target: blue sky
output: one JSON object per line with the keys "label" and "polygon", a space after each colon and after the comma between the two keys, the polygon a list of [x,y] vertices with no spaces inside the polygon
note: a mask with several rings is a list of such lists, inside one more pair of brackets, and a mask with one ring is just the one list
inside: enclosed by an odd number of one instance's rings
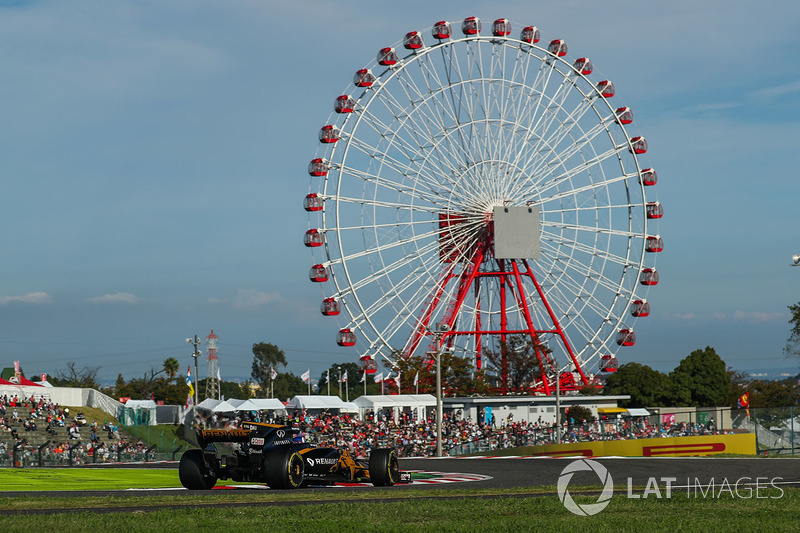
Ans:
{"label": "blue sky", "polygon": [[787,0],[763,4],[735,1],[640,3],[616,0],[601,2],[448,2],[445,7],[415,0],[404,3],[246,0],[70,1],[0,2],[0,148],[3,176],[0,246],[0,366],[19,360],[28,374],[60,371],[70,361],[100,368],[101,378],[141,375],[171,356],[188,365],[191,351],[184,338],[217,331],[223,379],[249,377],[253,342],[273,342],[285,350],[291,372],[318,375],[332,363],[354,359],[353,353],[333,342],[339,324],[319,314],[321,291],[306,279],[311,256],[301,243],[308,221],[300,203],[308,188],[306,166],[317,147],[316,133],[355,71],[373,59],[377,50],[441,19],[457,21],[474,14],[487,22],[505,16],[517,26],[536,24],[546,36],[566,38],[572,56],[589,55],[599,71],[615,82],[618,100],[634,109],[637,129],[649,139],[649,160],[659,171],[658,197],[666,209],[660,228],[666,248],[657,260],[662,283],[648,294],[653,314],[637,323],[637,345],[618,354],[621,362],[637,361],[667,372],[694,349],[713,346],[732,367],[749,370],[799,367],[781,353],[789,331],[787,306],[800,300],[800,269],[789,268],[791,254],[800,251],[794,201],[800,196],[796,141],[800,136],[800,4]]}

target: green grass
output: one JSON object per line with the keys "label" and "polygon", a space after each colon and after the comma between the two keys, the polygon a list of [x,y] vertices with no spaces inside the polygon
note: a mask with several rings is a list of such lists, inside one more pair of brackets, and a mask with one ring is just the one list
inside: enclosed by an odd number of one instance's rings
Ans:
{"label": "green grass", "polygon": [[[559,501],[554,487],[503,489],[481,489],[466,484],[445,488],[389,488],[377,490],[341,489],[245,492],[224,490],[201,494],[184,491],[155,499],[146,495],[76,496],[54,494],[42,497],[0,496],[0,531],[10,532],[54,529],[60,532],[85,531],[112,531],[116,533],[131,531],[223,531],[227,533],[268,529],[272,531],[568,531],[614,531],[642,533],[653,531],[795,531],[800,520],[800,489],[771,489],[760,494],[761,498],[734,498],[726,493],[716,499],[674,490],[671,498],[627,499],[624,488],[618,487],[607,508],[593,517],[582,517],[571,514]],[[88,490],[179,486],[176,469],[118,469],[62,468],[58,469],[0,469],[1,490]],[[577,503],[595,503],[596,497],[578,495],[575,487],[573,497]],[[28,510],[45,512],[31,516],[12,514]],[[283,507],[280,503],[299,500],[304,505]],[[91,509],[118,509],[113,512],[101,513]],[[64,509],[77,510],[69,513],[57,512]]]}
{"label": "green grass", "polygon": [[0,469],[0,490],[5,491],[88,490],[113,490],[121,488],[164,488],[180,486],[177,470],[159,469],[76,468],[38,468],[34,469]]}
{"label": "green grass", "polygon": [[[643,533],[653,531],[795,531],[800,517],[800,490],[787,490],[781,499],[695,499],[678,492],[672,499],[630,500],[621,495],[616,495],[605,510],[593,517],[580,517],[566,511],[555,495],[535,497],[460,497],[444,500],[428,497],[422,505],[418,499],[394,501],[354,501],[285,507],[255,503],[247,506],[227,505],[210,508],[197,507],[146,511],[136,508],[154,503],[144,498],[129,499],[131,507],[120,512],[106,513],[83,512],[63,514],[38,514],[32,517],[0,515],[0,531],[31,531],[32,520],[36,530],[52,528],[60,532],[83,531],[223,531],[230,532],[263,530],[278,531],[563,531],[575,532],[612,531]],[[201,503],[225,503],[228,492],[195,499]],[[594,498],[575,497],[577,502],[593,503]],[[115,501],[106,499],[103,506],[115,505]],[[82,506],[82,500],[72,500],[73,506]],[[458,496],[459,492],[447,491],[448,496]],[[173,505],[183,501],[167,498]],[[260,495],[262,501],[268,501],[268,494]],[[421,496],[431,491],[414,491]],[[381,496],[393,491],[387,488]],[[2,508],[9,509],[3,500]]]}

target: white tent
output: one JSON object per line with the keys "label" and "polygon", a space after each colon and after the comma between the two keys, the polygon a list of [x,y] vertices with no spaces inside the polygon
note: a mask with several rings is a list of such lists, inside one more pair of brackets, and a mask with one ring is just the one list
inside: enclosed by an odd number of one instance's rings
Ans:
{"label": "white tent", "polygon": [[318,410],[347,410],[347,405],[343,400],[337,396],[311,395],[298,395],[291,399],[286,406],[286,410],[295,409]]}
{"label": "white tent", "polygon": [[219,404],[222,402],[216,399],[208,398],[198,404],[197,407],[198,408],[210,411]]}
{"label": "white tent", "polygon": [[343,406],[340,410],[341,412],[352,413],[356,413],[360,412],[358,407],[355,403],[351,401],[352,402],[343,402],[344,408]]}
{"label": "white tent", "polygon": [[284,403],[274,397],[269,399],[250,399],[236,406],[236,411],[251,411],[274,410],[285,410]]}
{"label": "white tent", "polygon": [[242,404],[246,402],[248,400],[239,399],[235,399],[231,398],[226,400],[227,402],[237,408]]}
{"label": "white tent", "polygon": [[212,412],[219,413],[225,413],[232,412],[236,411],[236,407],[231,404],[227,401],[221,401],[211,409]]}
{"label": "white tent", "polygon": [[402,410],[409,410],[413,411],[418,419],[425,417],[425,409],[429,407],[435,407],[436,403],[436,399],[433,395],[427,394],[412,395],[408,394],[402,394],[398,395],[367,395],[356,398],[353,402],[359,409],[360,416],[363,416],[365,412],[371,410],[376,412],[382,409],[392,409],[395,420]]}

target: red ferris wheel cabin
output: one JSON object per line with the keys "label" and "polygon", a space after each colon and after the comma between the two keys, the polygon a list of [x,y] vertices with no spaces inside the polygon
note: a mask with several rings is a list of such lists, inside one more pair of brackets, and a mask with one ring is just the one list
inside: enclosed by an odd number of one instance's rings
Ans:
{"label": "red ferris wheel cabin", "polygon": [[632,110],[628,107],[620,107],[615,110],[616,121],[623,125],[627,125],[633,123],[633,115]]}
{"label": "red ferris wheel cabin", "polygon": [[340,329],[337,334],[336,341],[339,346],[350,347],[356,345],[356,337],[355,333],[348,328]]}
{"label": "red ferris wheel cabin", "polygon": [[562,57],[566,55],[568,51],[568,47],[564,39],[555,39],[550,42],[548,46],[548,52],[558,57]]}
{"label": "red ferris wheel cabin", "polygon": [[326,268],[321,264],[317,264],[312,266],[309,272],[309,277],[312,282],[327,282],[329,278],[329,274]]}
{"label": "red ferris wheel cabin", "polygon": [[310,229],[305,232],[304,238],[304,243],[306,247],[318,247],[323,245],[324,241],[324,236],[322,232],[317,229]]}
{"label": "red ferris wheel cabin", "polygon": [[364,372],[367,374],[375,374],[377,370],[377,362],[371,356],[365,355],[360,358],[362,370]]}
{"label": "red ferris wheel cabin", "polygon": [[304,198],[303,205],[305,211],[310,212],[320,211],[323,209],[324,203],[322,196],[317,193],[310,193]]}
{"label": "red ferris wheel cabin", "polygon": [[508,36],[511,32],[511,24],[509,20],[505,18],[501,18],[494,21],[492,27],[492,34],[497,37],[502,36]]}
{"label": "red ferris wheel cabin", "polygon": [[356,71],[354,75],[353,82],[357,87],[369,87],[373,85],[375,81],[375,77],[368,68],[364,68]]}
{"label": "red ferris wheel cabin", "polygon": [[616,372],[618,369],[618,363],[617,358],[612,355],[602,355],[599,367],[600,372],[609,373]]}
{"label": "red ferris wheel cabin", "polygon": [[462,23],[462,31],[464,35],[478,35],[482,28],[480,18],[472,16],[474,17],[467,17]]}
{"label": "red ferris wheel cabin", "polygon": [[337,142],[340,138],[338,129],[332,125],[326,125],[320,129],[318,137],[320,142],[324,144],[332,144]]}
{"label": "red ferris wheel cabin", "polygon": [[646,205],[646,215],[648,219],[658,219],[662,218],[664,213],[662,204],[657,201],[655,202],[648,202]]}
{"label": "red ferris wheel cabin", "polygon": [[604,98],[612,98],[615,94],[615,88],[612,82],[608,80],[605,80],[598,83],[596,88],[599,94]]}
{"label": "red ferris wheel cabin", "polygon": [[538,28],[534,26],[527,26],[522,29],[520,36],[520,40],[527,43],[531,44],[538,43],[541,39],[540,32]]}
{"label": "red ferris wheel cabin", "polygon": [[649,316],[650,312],[650,305],[646,300],[638,299],[633,301],[630,307],[630,312],[632,316],[637,317],[645,317]]}
{"label": "red ferris wheel cabin", "polygon": [[617,334],[616,343],[621,346],[632,346],[635,344],[636,338],[634,330],[625,328],[627,329],[621,329]]}
{"label": "red ferris wheel cabin", "polygon": [[452,30],[449,22],[445,21],[440,21],[435,23],[433,27],[432,34],[433,38],[441,40],[445,39],[449,39],[452,35]]}
{"label": "red ferris wheel cabin", "polygon": [[630,139],[631,146],[632,148],[632,152],[636,154],[643,154],[647,152],[648,146],[647,142],[645,138],[641,136],[637,136]]}
{"label": "red ferris wheel cabin", "polygon": [[339,114],[346,113],[351,113],[354,111],[355,103],[354,99],[348,95],[342,95],[337,97],[334,103],[334,111]]}
{"label": "red ferris wheel cabin", "polygon": [[663,239],[657,235],[655,236],[647,236],[645,243],[645,251],[648,252],[655,253],[663,251],[664,245]]}
{"label": "red ferris wheel cabin", "polygon": [[394,48],[389,47],[385,47],[380,50],[377,55],[377,61],[379,65],[386,66],[391,66],[396,64],[399,60]]}
{"label": "red ferris wheel cabin", "polygon": [[327,175],[329,170],[329,165],[324,159],[320,158],[316,158],[311,160],[308,166],[308,172],[310,176],[315,177],[323,177]]}
{"label": "red ferris wheel cabin", "polygon": [[652,268],[644,268],[641,272],[639,278],[640,284],[648,286],[656,286],[659,282],[659,275],[656,269]]}
{"label": "red ferris wheel cabin", "polygon": [[658,180],[658,176],[656,172],[653,168],[648,168],[642,170],[640,174],[640,181],[642,185],[647,186],[653,186],[657,184]]}
{"label": "red ferris wheel cabin", "polygon": [[326,316],[334,316],[340,314],[341,310],[339,302],[333,298],[327,298],[322,301],[321,306],[321,313]]}
{"label": "red ferris wheel cabin", "polygon": [[573,68],[579,72],[583,75],[590,75],[593,71],[593,65],[589,58],[583,57],[577,59],[573,64]]}
{"label": "red ferris wheel cabin", "polygon": [[423,48],[424,45],[422,37],[417,31],[412,31],[407,33],[404,37],[403,44],[404,48],[411,50],[415,50]]}

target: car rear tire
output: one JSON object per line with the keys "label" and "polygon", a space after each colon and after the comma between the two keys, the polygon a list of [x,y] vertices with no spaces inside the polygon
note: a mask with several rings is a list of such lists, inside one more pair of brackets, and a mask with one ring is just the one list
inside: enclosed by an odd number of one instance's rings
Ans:
{"label": "car rear tire", "polygon": [[398,482],[400,477],[399,472],[399,466],[396,452],[392,449],[375,449],[370,453],[369,468],[370,480],[374,486],[391,486]]}
{"label": "car rear tire", "polygon": [[198,449],[189,449],[182,456],[179,465],[179,478],[182,485],[189,490],[208,490],[214,487],[217,481],[216,476],[212,475],[204,463],[202,450]]}
{"label": "car rear tire", "polygon": [[281,449],[270,452],[264,457],[264,480],[271,489],[294,489],[302,486],[304,479],[304,462],[300,455],[295,451],[291,449]]}

